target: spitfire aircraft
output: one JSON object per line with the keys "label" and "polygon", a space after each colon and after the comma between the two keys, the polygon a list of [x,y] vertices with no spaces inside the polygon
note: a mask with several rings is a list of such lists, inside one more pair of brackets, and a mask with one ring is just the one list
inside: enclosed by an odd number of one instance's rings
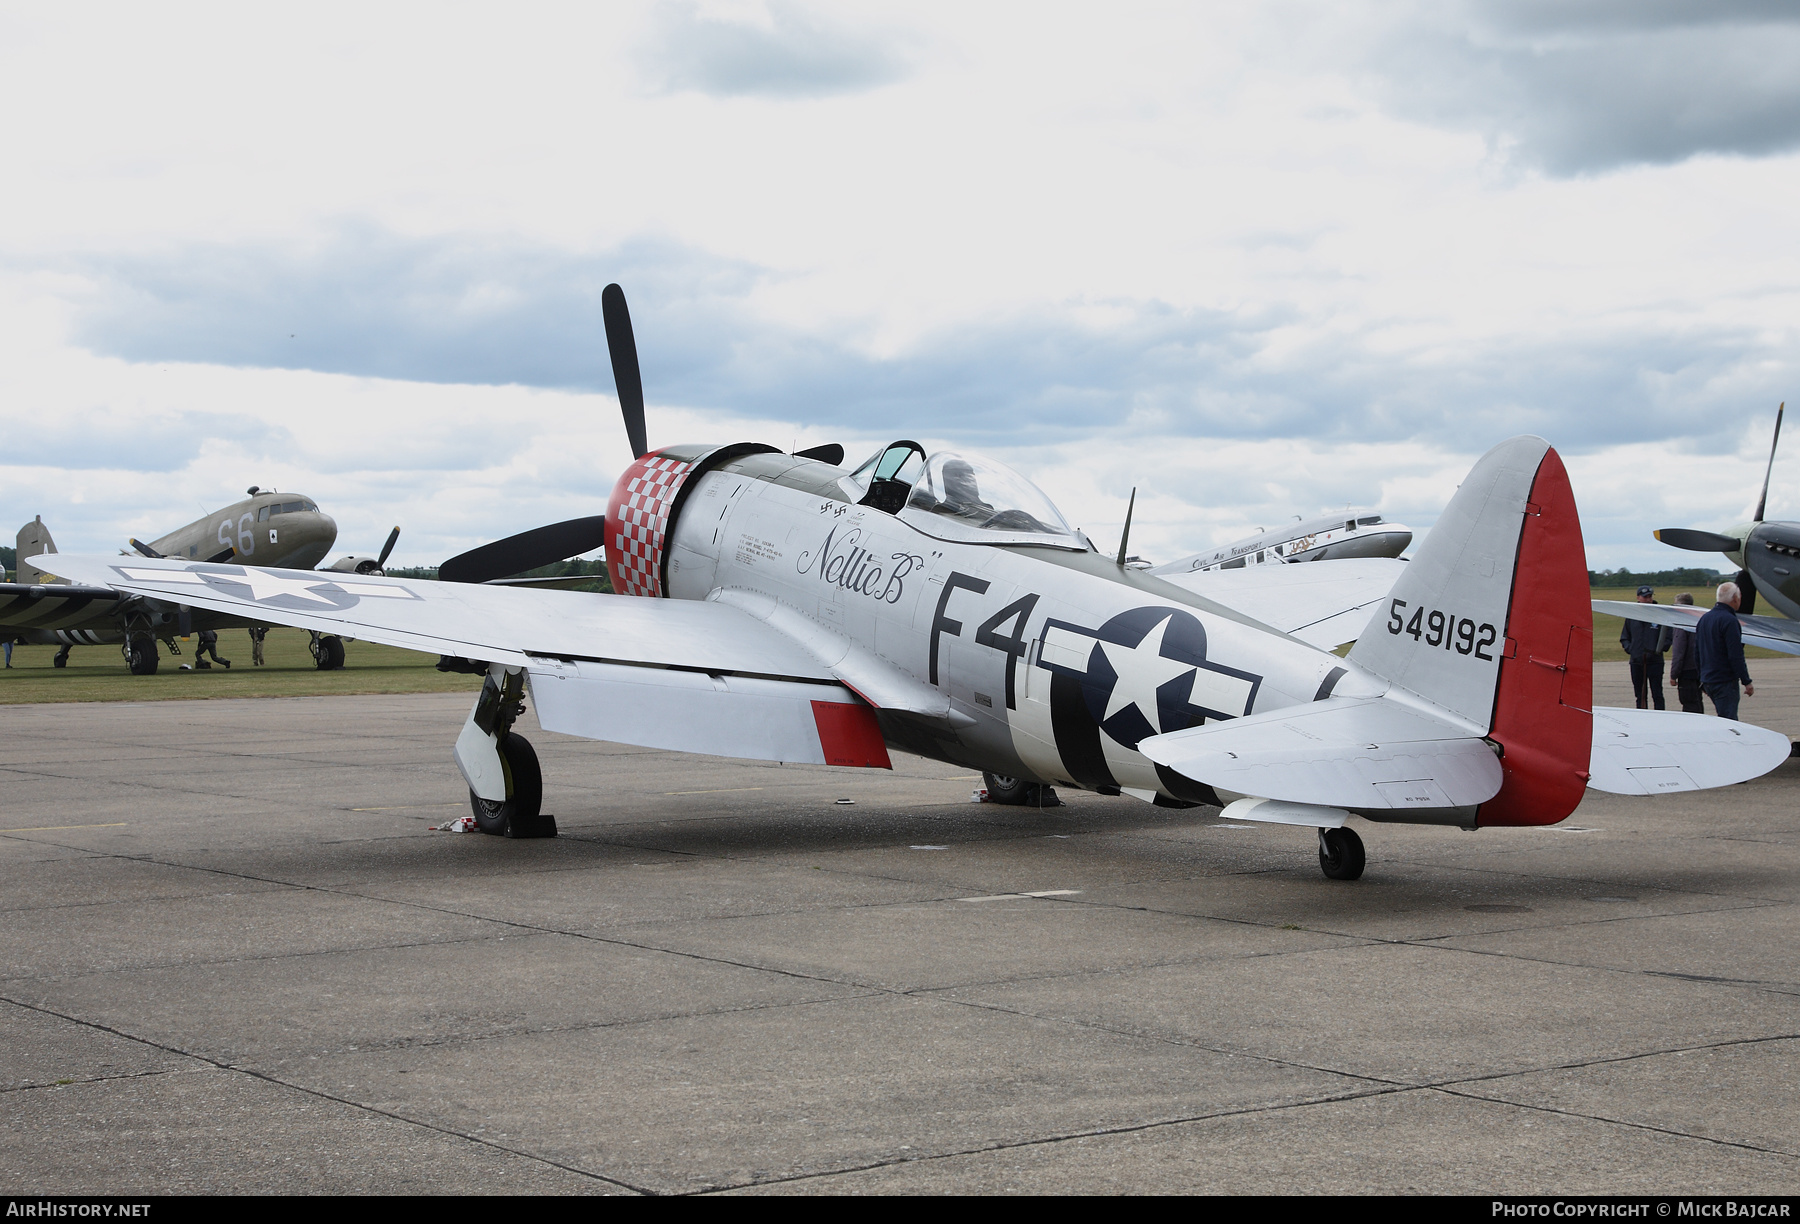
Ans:
{"label": "spitfire aircraft", "polygon": [[[119,643],[133,674],[155,674],[159,659],[156,640],[163,637],[174,651],[173,637],[196,630],[241,627],[262,623],[252,618],[184,607],[155,608],[116,589],[56,582],[25,558],[57,551],[41,515],[20,529],[17,539],[17,582],[0,582],[0,634],[17,641],[60,646],[52,665],[64,667],[73,646]],[[246,563],[308,570],[326,557],[337,537],[336,523],[307,496],[249,487],[248,497],[147,544],[132,538],[131,547],[143,557]],[[378,557],[346,556],[333,563],[332,572],[379,573],[400,532],[396,527]],[[342,638],[333,634],[313,634],[312,653],[321,670],[341,667],[345,656]]]}
{"label": "spitfire aircraft", "polygon": [[[1789,756],[1788,740],[1765,729],[1696,715],[1592,707],[1592,619],[1580,522],[1563,461],[1543,439],[1522,436],[1499,444],[1475,465],[1410,563],[1380,559],[1155,576],[1099,551],[1031,481],[996,461],[900,438],[849,468],[836,447],[791,456],[765,444],[646,446],[641,383],[622,292],[610,285],[602,296],[609,343],[634,458],[614,486],[600,527],[614,594],[566,593],[482,584],[591,537],[564,523],[465,555],[460,582],[329,575],[199,560],[55,556],[38,559],[73,580],[127,591],[147,608],[191,607],[440,653],[443,666],[486,676],[452,751],[482,830],[522,837],[554,835],[535,750],[514,728],[529,697],[542,728],[604,741],[741,758],[883,769],[893,747],[984,772],[993,801],[1052,804],[1054,786],[1127,795],[1165,807],[1224,806],[1225,817],[1315,828],[1325,875],[1357,879],[1366,853],[1348,818],[1466,828],[1551,825],[1571,814],[1589,787],[1629,795],[1717,787],[1762,774]],[[1305,635],[1368,601],[1368,577],[1333,581],[1335,567],[1390,566],[1378,605],[1343,658]]]}
{"label": "spitfire aircraft", "polygon": [[[1722,532],[1685,528],[1665,528],[1652,533],[1660,542],[1690,551],[1721,552],[1740,569],[1734,581],[1742,593],[1738,616],[1746,643],[1790,654],[1800,654],[1800,521],[1764,521],[1770,480],[1786,403],[1779,405],[1764,484],[1751,520]],[[1594,610],[1629,619],[1642,620],[1691,631],[1707,608],[1595,600]],[[1754,615],[1759,595],[1783,616]]]}

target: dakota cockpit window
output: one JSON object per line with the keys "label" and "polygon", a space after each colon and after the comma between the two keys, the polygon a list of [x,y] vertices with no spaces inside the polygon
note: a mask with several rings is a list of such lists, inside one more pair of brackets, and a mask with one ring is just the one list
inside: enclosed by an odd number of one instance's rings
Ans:
{"label": "dakota cockpit window", "polygon": [[910,496],[898,517],[922,532],[936,538],[978,543],[1016,543],[1043,544],[1085,551],[1088,545],[1068,525],[1047,496],[1026,478],[989,458],[941,451],[925,461],[922,473],[914,480]]}

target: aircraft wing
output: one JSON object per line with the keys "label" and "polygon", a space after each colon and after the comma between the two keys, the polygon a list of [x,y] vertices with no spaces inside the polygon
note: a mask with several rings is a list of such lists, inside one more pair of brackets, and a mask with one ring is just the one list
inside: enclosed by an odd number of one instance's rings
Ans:
{"label": "aircraft wing", "polygon": [[[1594,600],[1592,605],[1594,612],[1692,631],[1700,618],[1708,610],[1684,605],[1643,604],[1634,602]],[[1785,618],[1738,614],[1738,619],[1742,628],[1744,643],[1789,654],[1800,654],[1800,623]]]}
{"label": "aircraft wing", "polygon": [[1266,564],[1231,570],[1194,571],[1182,574],[1157,574],[1166,581],[1222,604],[1320,648],[1330,649],[1358,638],[1408,563],[1389,558],[1363,558],[1287,564]]}
{"label": "aircraft wing", "polygon": [[526,669],[540,720],[546,729],[628,744],[756,759],[884,766],[889,763],[871,705],[857,695],[867,688],[909,712],[913,694],[896,668],[896,677],[852,675],[855,689],[812,649],[754,613],[723,603],[561,592],[485,585],[137,558],[53,554],[37,559],[48,573],[164,601],[415,650]]}

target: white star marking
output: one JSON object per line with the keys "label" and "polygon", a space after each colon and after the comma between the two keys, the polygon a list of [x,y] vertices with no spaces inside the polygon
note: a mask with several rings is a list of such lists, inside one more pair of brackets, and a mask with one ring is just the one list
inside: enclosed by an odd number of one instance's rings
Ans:
{"label": "white star marking", "polygon": [[308,589],[331,582],[326,578],[294,579],[247,567],[241,575],[211,574],[214,581],[225,581],[250,586],[251,597],[259,602],[281,595],[290,595],[335,608],[336,601]]}
{"label": "white star marking", "polygon": [[1135,704],[1148,723],[1160,733],[1162,729],[1157,714],[1156,690],[1173,679],[1196,670],[1195,665],[1165,658],[1160,653],[1163,638],[1172,617],[1163,619],[1134,649],[1104,641],[1100,644],[1117,676],[1103,720],[1108,720],[1125,707]]}
{"label": "white star marking", "polygon": [[231,593],[215,584],[220,581],[249,586],[252,599],[260,602],[281,595],[292,595],[323,607],[338,608],[337,601],[310,588],[332,584],[352,596],[407,599],[417,598],[407,588],[364,581],[346,580],[320,573],[316,576],[290,577],[247,566],[241,575],[206,571],[122,567],[117,571],[128,581],[205,587],[217,595],[232,598]]}

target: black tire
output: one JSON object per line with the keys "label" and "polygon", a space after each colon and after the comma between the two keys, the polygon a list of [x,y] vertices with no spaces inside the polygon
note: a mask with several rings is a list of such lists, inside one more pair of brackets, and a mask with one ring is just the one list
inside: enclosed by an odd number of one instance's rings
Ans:
{"label": "black tire", "polygon": [[1319,833],[1319,857],[1321,869],[1329,879],[1352,881],[1360,878],[1364,871],[1366,858],[1363,842],[1353,829],[1345,828],[1321,829]]}
{"label": "black tire", "polygon": [[66,647],[62,647],[53,658],[53,667],[58,668],[64,668],[67,664],[70,650]]}
{"label": "black tire", "polygon": [[480,832],[510,836],[535,828],[539,821],[542,803],[542,773],[535,751],[523,736],[508,732],[499,747],[505,762],[508,781],[508,799],[502,802],[486,800],[470,791],[472,812]]}
{"label": "black tire", "polygon": [[335,670],[343,667],[345,659],[345,648],[341,638],[334,636],[320,637],[315,655],[317,670]]}
{"label": "black tire", "polygon": [[131,638],[127,657],[131,674],[136,675],[155,675],[158,669],[159,659],[159,651],[155,638],[146,635]]}
{"label": "black tire", "polygon": [[1011,806],[1054,807],[1061,806],[1053,788],[1044,784],[1032,783],[1013,777],[984,772],[983,777],[989,802]]}

